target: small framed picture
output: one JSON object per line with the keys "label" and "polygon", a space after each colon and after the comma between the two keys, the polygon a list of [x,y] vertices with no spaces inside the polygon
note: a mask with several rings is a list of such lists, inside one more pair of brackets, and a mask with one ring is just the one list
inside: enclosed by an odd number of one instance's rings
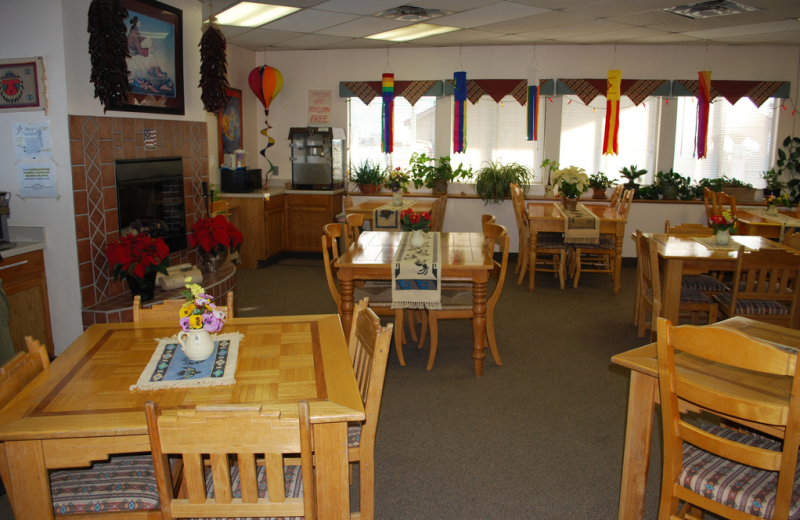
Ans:
{"label": "small framed picture", "polygon": [[230,88],[226,88],[226,94],[228,102],[227,106],[218,115],[219,143],[219,165],[223,164],[225,154],[232,154],[239,149],[243,149],[242,122],[242,91],[237,89]]}
{"label": "small framed picture", "polygon": [[47,110],[46,101],[44,94],[43,61],[42,57],[33,57],[29,58],[9,59],[0,60],[0,111],[24,111]]}

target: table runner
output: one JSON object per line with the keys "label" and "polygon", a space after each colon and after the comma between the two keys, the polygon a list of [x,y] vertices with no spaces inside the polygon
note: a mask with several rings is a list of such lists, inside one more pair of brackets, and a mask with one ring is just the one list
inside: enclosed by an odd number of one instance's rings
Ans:
{"label": "table runner", "polygon": [[779,213],[775,215],[768,214],[766,208],[749,208],[743,208],[743,210],[762,218],[781,224],[781,227],[779,241],[783,242],[785,231],[787,227],[794,228],[800,228],[800,219]]}
{"label": "table runner", "polygon": [[[717,244],[714,236],[709,236],[705,237],[691,237],[691,239],[700,243],[709,249],[716,250],[737,251],[743,244],[736,242],[732,237],[728,244],[724,245]],[[752,248],[745,246],[745,251],[752,251]]]}
{"label": "table runner", "polygon": [[177,335],[167,338],[161,338],[148,364],[136,384],[131,386],[129,390],[157,390],[173,388],[187,388],[231,385],[235,384],[234,374],[237,366],[239,344],[244,335],[237,332],[222,334],[212,334],[211,336],[215,343],[215,349],[210,357],[202,361],[192,361],[185,356],[177,339]]}
{"label": "table runner", "polygon": [[600,242],[599,223],[599,218],[582,204],[578,203],[575,210],[566,210],[560,202],[555,202],[555,207],[563,215],[565,222],[565,243],[584,244],[596,244]]}
{"label": "table runner", "polygon": [[424,243],[420,248],[410,246],[411,232],[405,232],[392,261],[392,309],[404,308],[437,310],[441,309],[441,289],[440,285],[441,275],[441,234],[437,232],[423,233]]}
{"label": "table runner", "polygon": [[418,200],[413,199],[409,200],[405,200],[401,206],[395,206],[391,202],[385,205],[379,207],[374,210],[373,229],[385,231],[402,231],[402,224],[400,218],[400,212],[419,202]]}

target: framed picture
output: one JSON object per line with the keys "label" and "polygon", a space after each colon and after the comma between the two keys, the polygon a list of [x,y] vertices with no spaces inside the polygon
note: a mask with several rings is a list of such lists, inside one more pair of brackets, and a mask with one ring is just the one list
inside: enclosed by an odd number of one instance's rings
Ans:
{"label": "framed picture", "polygon": [[219,143],[219,165],[223,164],[225,154],[233,154],[235,150],[243,149],[242,122],[242,91],[237,89],[230,88],[226,88],[226,93],[228,104],[218,115]]}
{"label": "framed picture", "polygon": [[128,17],[123,21],[128,31],[128,47],[131,56],[127,60],[129,72],[128,79],[131,89],[127,103],[119,107],[109,108],[109,110],[185,115],[182,42],[182,10],[173,7],[154,0],[121,0],[128,11]]}
{"label": "framed picture", "polygon": [[42,57],[32,57],[30,58],[8,59],[0,60],[0,111],[28,111],[43,110],[47,113],[46,97],[44,93],[43,62]]}

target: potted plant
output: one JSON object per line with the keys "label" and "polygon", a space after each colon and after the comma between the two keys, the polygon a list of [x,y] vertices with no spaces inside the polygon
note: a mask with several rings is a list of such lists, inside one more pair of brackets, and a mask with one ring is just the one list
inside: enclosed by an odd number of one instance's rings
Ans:
{"label": "potted plant", "polygon": [[656,184],[660,186],[663,199],[668,200],[676,200],[678,197],[680,185],[684,182],[684,178],[679,173],[673,172],[673,168],[666,172],[659,171],[656,175]]}
{"label": "potted plant", "polygon": [[612,181],[607,178],[603,172],[599,172],[590,176],[589,177],[589,186],[593,191],[592,199],[606,199],[606,190],[612,185]]}
{"label": "potted plant", "polygon": [[521,187],[524,192],[528,191],[535,176],[531,168],[515,162],[504,164],[499,161],[493,162],[487,162],[477,173],[475,183],[475,191],[486,204],[501,204],[510,194],[510,184],[515,184]]}
{"label": "potted plant", "polygon": [[554,186],[557,186],[561,195],[562,204],[566,210],[574,210],[577,205],[577,201],[582,194],[588,190],[589,186],[589,178],[584,169],[573,166],[568,167],[568,168],[557,170],[553,177]]}
{"label": "potted plant", "polygon": [[778,160],[775,162],[778,167],[778,174],[782,175],[784,171],[788,171],[792,178],[787,182],[787,186],[790,190],[790,196],[795,203],[800,197],[800,178],[795,177],[800,171],[800,138],[797,137],[787,136],[783,142],[783,149],[778,148]]}
{"label": "potted plant", "polygon": [[755,193],[756,191],[750,183],[746,183],[737,179],[728,177],[723,175],[722,180],[722,191],[731,196],[736,198],[737,201],[753,201],[755,198]]}
{"label": "potted plant", "polygon": [[713,231],[716,243],[720,245],[727,245],[730,241],[730,233],[735,231],[736,224],[738,220],[738,217],[732,214],[730,210],[723,210],[722,214],[714,215],[709,218],[709,224]]}
{"label": "potted plant", "polygon": [[410,245],[414,247],[421,247],[424,243],[422,233],[428,233],[432,223],[432,219],[430,214],[426,212],[415,213],[411,208],[407,208],[400,213],[401,223],[403,231],[411,231],[412,235],[410,241]]}
{"label": "potted plant", "polygon": [[129,233],[119,241],[108,245],[106,252],[108,262],[112,269],[114,280],[119,280],[124,276],[127,281],[133,298],[138,294],[143,302],[153,300],[156,276],[158,272],[166,274],[169,263],[169,248],[161,238],[153,238],[145,234],[137,234]]}
{"label": "potted plant", "polygon": [[401,167],[397,167],[393,169],[387,169],[383,186],[389,188],[392,192],[393,204],[396,206],[401,206],[403,201],[403,194],[408,192],[407,188],[411,180],[410,176],[407,172],[403,171]]}
{"label": "potted plant", "polygon": [[424,187],[432,189],[433,194],[439,196],[443,195],[447,193],[448,183],[460,179],[469,179],[472,175],[472,168],[464,169],[462,163],[454,170],[451,164],[450,156],[440,157],[437,165],[435,160],[424,153],[420,154],[416,152],[412,154],[410,161],[411,169],[411,176],[416,188]]}
{"label": "potted plant", "polygon": [[547,170],[545,182],[545,191],[544,198],[553,198],[555,194],[555,187],[551,184],[551,180],[552,176],[559,168],[559,162],[554,160],[544,159],[541,164],[540,167],[543,171]]}
{"label": "potted plant", "polygon": [[198,252],[205,264],[211,272],[216,272],[222,267],[229,251],[238,251],[242,241],[242,233],[222,215],[218,215],[211,218],[203,218],[198,220],[192,228],[192,232],[189,237],[190,247],[198,247]]}
{"label": "potted plant", "polygon": [[766,197],[770,195],[777,196],[781,194],[781,190],[786,187],[786,183],[780,180],[781,173],[772,168],[770,170],[762,172],[762,178],[766,181],[766,186],[762,193]]}
{"label": "potted plant", "polygon": [[776,195],[772,194],[766,195],[765,193],[764,198],[764,202],[767,207],[767,214],[774,215],[778,215],[778,206],[782,206],[791,209],[792,205],[791,199],[785,194],[780,194]]}
{"label": "potted plant", "polygon": [[652,184],[654,185],[644,186],[640,187],[638,194],[640,199],[645,200],[661,200],[662,188],[659,184]]}
{"label": "potted plant", "polygon": [[373,194],[378,193],[385,179],[385,173],[378,163],[373,163],[368,159],[352,168],[349,178],[351,182],[357,183],[362,194]]}
{"label": "potted plant", "polygon": [[628,181],[624,186],[627,189],[634,189],[634,198],[639,198],[639,183],[634,181],[640,177],[646,174],[648,171],[643,169],[639,170],[636,165],[631,165],[630,168],[624,167],[619,170],[620,175]]}

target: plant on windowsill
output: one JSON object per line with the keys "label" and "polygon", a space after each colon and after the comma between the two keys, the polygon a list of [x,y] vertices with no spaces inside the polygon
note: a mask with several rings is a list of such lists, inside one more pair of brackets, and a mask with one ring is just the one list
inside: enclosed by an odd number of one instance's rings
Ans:
{"label": "plant on windowsill", "polygon": [[762,193],[766,197],[770,195],[774,195],[776,196],[780,195],[782,189],[786,188],[786,184],[780,178],[781,173],[772,168],[770,170],[762,172],[762,177],[766,183],[766,186]]}
{"label": "plant on windowsill", "polygon": [[722,181],[722,191],[733,197],[738,201],[753,201],[755,198],[755,194],[756,190],[753,188],[752,184],[746,183],[737,179],[728,177],[723,174]]}
{"label": "plant on windowsill", "polygon": [[559,168],[559,162],[555,160],[545,159],[541,163],[540,167],[544,173],[545,169],[547,172],[545,182],[545,191],[544,198],[553,198],[555,194],[555,187],[551,183],[551,179],[553,175]]}
{"label": "plant on windowsill", "polygon": [[140,295],[143,302],[154,299],[155,279],[158,272],[166,274],[169,263],[169,248],[161,238],[153,238],[145,234],[137,234],[129,233],[118,242],[109,244],[106,250],[107,260],[113,272],[113,280],[120,280],[124,276],[127,281],[133,297]]}
{"label": "plant on windowsill", "polygon": [[401,206],[403,201],[403,194],[408,192],[408,186],[411,181],[410,175],[400,167],[397,167],[392,170],[387,168],[386,177],[383,186],[389,188],[392,192],[393,204],[396,206]]}
{"label": "plant on windowsill", "polygon": [[368,159],[352,167],[349,176],[349,180],[357,184],[362,194],[374,194],[379,192],[381,187],[385,180],[385,173],[378,163],[373,163]]}
{"label": "plant on windowsill", "polygon": [[679,190],[681,186],[685,181],[684,177],[670,169],[668,172],[659,171],[656,175],[656,182],[654,183],[660,186],[663,199],[668,200],[676,200],[679,194]]}
{"label": "plant on windowsill", "polygon": [[589,186],[593,191],[592,199],[606,199],[606,191],[613,183],[603,172],[599,172],[590,176],[589,177]]}
{"label": "plant on windowsill", "polygon": [[501,204],[510,194],[510,184],[517,184],[526,194],[535,177],[531,168],[515,162],[504,164],[499,160],[495,162],[488,162],[477,172],[475,180],[475,191],[486,204]]}
{"label": "plant on windowsill", "polygon": [[569,167],[556,171],[553,177],[554,186],[557,186],[561,195],[561,199],[564,209],[572,210],[576,210],[577,201],[583,193],[589,189],[589,178],[584,169],[572,165]]}
{"label": "plant on windowsill", "polygon": [[433,195],[441,196],[447,193],[448,183],[461,179],[465,180],[470,178],[473,172],[471,168],[464,169],[462,162],[455,170],[451,164],[451,159],[449,156],[441,157],[436,162],[433,157],[429,157],[424,153],[420,154],[416,152],[412,154],[410,161],[411,169],[410,171],[412,179],[416,188],[424,187],[432,189]]}
{"label": "plant on windowsill", "polygon": [[620,175],[628,181],[625,185],[625,189],[634,189],[634,198],[639,198],[639,184],[635,180],[646,174],[647,170],[643,169],[639,170],[636,165],[631,165],[630,168],[624,167],[619,170]]}

